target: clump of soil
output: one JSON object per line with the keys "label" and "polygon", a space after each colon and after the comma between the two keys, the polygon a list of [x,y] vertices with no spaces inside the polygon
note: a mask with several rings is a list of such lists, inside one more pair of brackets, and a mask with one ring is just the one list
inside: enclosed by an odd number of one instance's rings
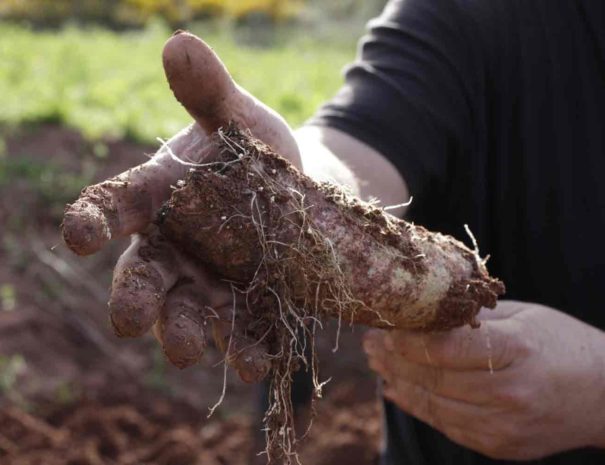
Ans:
{"label": "clump of soil", "polygon": [[[175,408],[175,402],[157,401],[145,406],[133,399],[120,402],[81,401],[71,406],[44,414],[33,415],[15,407],[0,408],[0,462],[4,465],[167,465],[217,465],[262,463],[262,456],[257,458],[250,417],[237,415],[221,420],[208,422],[191,418],[183,409]],[[354,412],[336,402],[329,402],[325,407],[330,414],[317,423],[316,428],[301,449],[301,457],[307,463],[318,465],[340,463],[355,465],[371,465],[377,462],[380,424],[378,405],[374,402],[356,403]]]}

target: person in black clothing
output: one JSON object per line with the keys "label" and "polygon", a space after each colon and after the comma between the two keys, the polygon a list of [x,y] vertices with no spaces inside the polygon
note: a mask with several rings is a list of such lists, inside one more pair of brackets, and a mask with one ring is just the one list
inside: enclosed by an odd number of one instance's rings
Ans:
{"label": "person in black clothing", "polygon": [[[494,313],[487,313],[479,331],[463,329],[446,336],[424,338],[407,334],[393,335],[386,350],[383,335],[375,334],[366,340],[371,365],[386,379],[387,464],[485,464],[494,462],[468,449],[506,459],[535,459],[577,447],[604,444],[605,418],[596,411],[605,410],[605,348],[603,344],[605,326],[605,244],[605,186],[601,178],[605,172],[605,2],[594,0],[411,0],[391,2],[381,17],[371,22],[369,33],[363,41],[358,62],[347,71],[345,86],[310,123],[340,129],[378,150],[399,169],[414,198],[406,217],[419,224],[463,238],[463,225],[468,223],[484,253],[490,254],[490,271],[507,283],[507,298],[546,305],[503,302]],[[545,464],[605,464],[605,451],[584,449],[538,461]],[[490,335],[494,375],[489,373],[484,354]]]}
{"label": "person in black clothing", "polygon": [[[168,142],[174,152],[196,156],[207,145],[208,107],[225,119],[234,118],[317,180],[329,179],[349,186],[362,197],[379,199],[385,205],[397,205],[414,196],[405,217],[431,229],[465,238],[463,227],[467,223],[490,260],[490,271],[507,283],[507,297],[495,310],[480,312],[480,329],[461,328],[445,334],[420,335],[407,332],[370,332],[364,343],[371,365],[384,379],[386,443],[383,460],[387,465],[486,464],[523,460],[544,464],[605,464],[605,296],[601,289],[605,283],[605,183],[601,182],[605,167],[605,3],[601,0],[393,0],[370,25],[356,61],[347,71],[344,87],[304,127],[293,133],[280,117],[231,83],[215,56],[206,57],[207,75],[189,77],[200,90],[199,103],[188,109],[198,122]],[[143,231],[183,171],[164,147],[153,160],[126,175],[133,190],[153,179],[155,188],[146,191],[148,205],[137,204],[120,189],[104,185],[118,209],[119,220],[105,225],[113,238]],[[216,286],[198,286],[196,295],[170,290],[170,283],[163,312],[178,311],[179,303],[194,301],[200,294],[214,305],[231,305],[230,294]],[[139,247],[154,247],[140,234],[119,262],[122,268],[138,258]],[[183,260],[181,273],[195,283],[207,283],[208,275]],[[100,229],[103,214],[76,219],[78,224]],[[173,48],[192,38],[183,33],[167,42]],[[92,253],[102,245],[83,238],[82,247]],[[167,265],[159,260],[150,265],[161,271]]]}

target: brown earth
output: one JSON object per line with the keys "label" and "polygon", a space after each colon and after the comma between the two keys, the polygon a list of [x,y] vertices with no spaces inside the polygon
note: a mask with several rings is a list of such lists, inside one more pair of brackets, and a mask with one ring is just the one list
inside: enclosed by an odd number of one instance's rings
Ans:
{"label": "brown earth", "polygon": [[[246,385],[230,374],[227,384],[227,398],[210,420],[206,418],[208,407],[214,404],[222,389],[222,368],[218,352],[211,351],[200,366],[181,371],[168,365],[151,337],[134,340],[114,338],[108,322],[106,304],[108,298],[112,266],[126,242],[111,243],[103,252],[88,258],[76,258],[61,244],[59,226],[64,203],[75,198],[82,185],[103,179],[145,160],[144,153],[152,153],[155,149],[121,141],[87,142],[77,133],[54,125],[4,132],[6,152],[0,156],[0,461],[3,465],[194,464],[255,464],[255,452],[261,448],[258,400],[262,388]],[[319,341],[322,378],[333,378],[325,390],[325,398],[319,402],[313,429],[300,448],[303,463],[367,465],[377,462],[380,424],[379,406],[375,400],[375,378],[369,373],[359,347],[359,331],[343,333],[339,351],[333,355],[334,327],[322,333]]]}

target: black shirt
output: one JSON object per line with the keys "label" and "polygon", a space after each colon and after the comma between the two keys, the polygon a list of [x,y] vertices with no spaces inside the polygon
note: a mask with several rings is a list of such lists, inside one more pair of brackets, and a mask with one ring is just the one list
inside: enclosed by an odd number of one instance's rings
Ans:
{"label": "black shirt", "polygon": [[[507,284],[507,298],[546,304],[573,315],[594,326],[605,329],[605,49],[605,0],[392,0],[380,17],[370,22],[368,35],[362,41],[358,59],[346,72],[346,82],[336,97],[322,108],[310,124],[328,125],[346,132],[378,150],[400,169],[415,199],[408,214],[413,221],[464,240],[463,224],[467,223],[479,241],[482,254],[490,254],[489,270]],[[385,412],[388,429],[385,463],[401,465],[502,464],[450,442],[446,437],[387,403]],[[605,450],[580,450],[533,462],[545,464],[605,464]]]}

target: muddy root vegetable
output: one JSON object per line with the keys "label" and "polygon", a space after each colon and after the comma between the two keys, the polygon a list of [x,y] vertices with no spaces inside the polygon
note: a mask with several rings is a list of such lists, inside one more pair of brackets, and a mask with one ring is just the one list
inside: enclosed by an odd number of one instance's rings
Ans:
{"label": "muddy root vegetable", "polygon": [[[482,307],[493,308],[505,288],[500,281],[491,277],[479,255],[457,240],[396,218],[381,209],[354,198],[335,186],[315,183],[262,143],[232,126],[216,136],[217,154],[211,163],[192,169],[160,213],[160,229],[164,235],[224,277],[247,286],[285,281],[289,298],[317,308],[317,314],[333,316],[374,327],[431,331],[449,329],[466,324],[474,325],[476,315]],[[272,288],[264,296],[271,301]]]}
{"label": "muddy root vegetable", "polygon": [[247,315],[254,315],[245,337],[266,343],[273,354],[271,398],[272,404],[265,419],[269,438],[268,451],[289,461],[296,439],[292,428],[289,392],[292,372],[301,367],[312,369],[318,394],[321,386],[316,377],[316,359],[307,360],[304,355],[304,333],[313,344],[315,330],[326,317],[381,328],[396,328],[426,331],[445,330],[466,324],[476,325],[475,317],[482,307],[495,308],[497,297],[504,292],[503,284],[489,275],[478,253],[456,240],[395,218],[381,209],[352,197],[336,186],[315,183],[268,147],[233,125],[214,134],[214,152],[211,162],[192,169],[160,212],[158,223],[163,235],[236,286],[245,297]]}

